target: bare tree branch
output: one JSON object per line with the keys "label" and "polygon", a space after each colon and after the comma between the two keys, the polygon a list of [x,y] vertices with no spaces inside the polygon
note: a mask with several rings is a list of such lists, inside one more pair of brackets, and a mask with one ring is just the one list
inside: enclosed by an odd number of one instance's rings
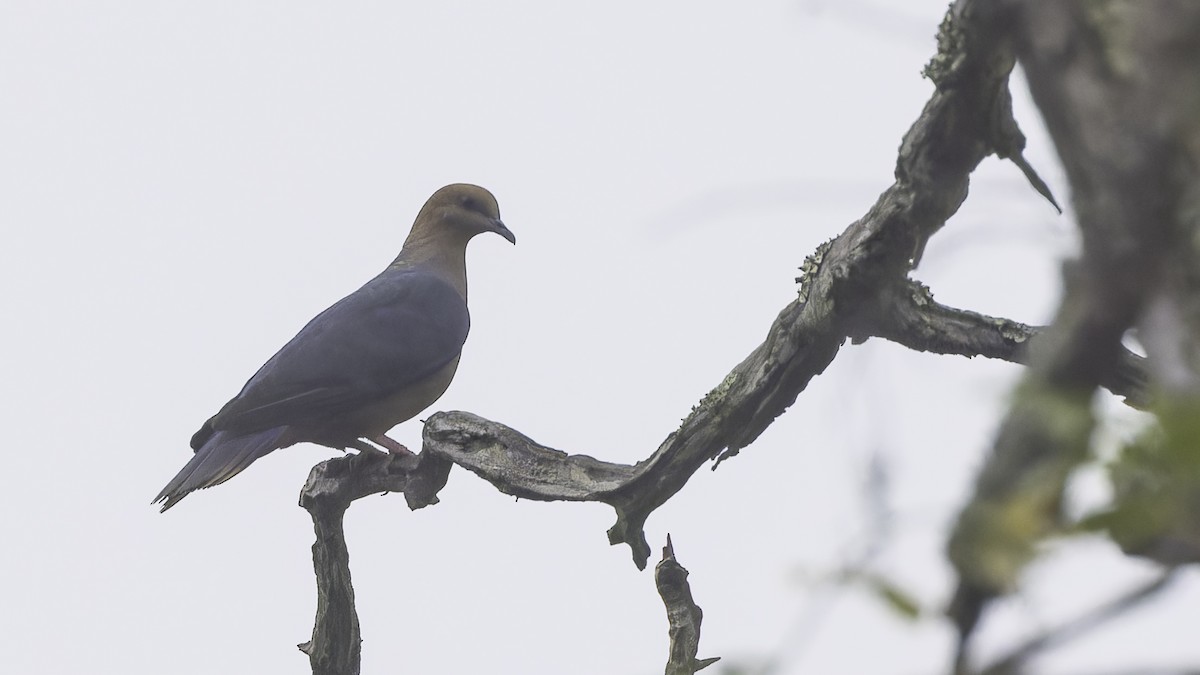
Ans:
{"label": "bare tree branch", "polygon": [[423,432],[423,449],[421,455],[432,454],[459,465],[486,480],[503,493],[525,499],[541,501],[595,501],[614,504],[613,493],[631,481],[645,469],[645,462],[637,467],[600,461],[585,455],[573,455],[541,445],[512,428],[466,412],[437,412],[426,420]]}
{"label": "bare tree branch", "polygon": [[647,515],[680,489],[693,472],[710,459],[732,457],[756,439],[830,363],[847,337],[868,335],[889,286],[906,283],[906,273],[919,258],[927,239],[941,227],[965,199],[970,172],[990,153],[1000,150],[1007,157],[1019,157],[1024,143],[1012,114],[1007,79],[1014,62],[1010,51],[1000,45],[971,0],[961,0],[953,6],[939,34],[939,52],[926,71],[939,87],[901,144],[894,185],[886,190],[866,215],[806,260],[800,297],[781,311],[769,330],[766,340],[724,378],[700,403],[648,461],[649,467],[618,492],[628,501],[618,506],[618,522],[609,532],[610,543],[628,543],[640,568],[650,553],[642,529]]}
{"label": "bare tree branch", "polygon": [[655,572],[656,585],[666,607],[669,622],[670,656],[665,669],[665,675],[690,675],[718,661],[720,657],[701,659],[697,657],[703,611],[694,602],[688,581],[688,571],[679,564],[675,557],[671,540],[668,534],[666,545],[663,549],[663,559],[656,565]]}
{"label": "bare tree branch", "polygon": [[[918,282],[910,280],[905,284],[891,285],[885,288],[886,295],[867,335],[885,338],[914,350],[971,357],[982,356],[1024,365],[1028,363],[1030,342],[1045,331],[1045,327],[1035,327],[1007,319],[949,307],[936,302],[928,288]],[[1101,384],[1117,395],[1124,397],[1130,406],[1146,409],[1150,402],[1146,359],[1121,346],[1117,367]]]}
{"label": "bare tree branch", "polygon": [[349,557],[343,529],[343,516],[352,501],[371,494],[390,491],[403,492],[410,507],[414,509],[437,503],[436,493],[445,485],[451,465],[435,455],[423,454],[417,458],[371,453],[335,458],[318,464],[311,470],[300,497],[300,504],[312,517],[316,538],[313,548],[313,558],[318,590],[318,603],[312,639],[297,646],[309,656],[313,675],[356,675],[360,672],[361,640],[349,567]]}

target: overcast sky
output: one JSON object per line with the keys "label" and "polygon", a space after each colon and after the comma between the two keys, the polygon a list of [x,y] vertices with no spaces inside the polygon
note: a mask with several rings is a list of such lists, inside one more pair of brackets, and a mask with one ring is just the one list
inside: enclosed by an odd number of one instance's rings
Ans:
{"label": "overcast sky", "polygon": [[[5,487],[1,490],[4,670],[15,673],[304,673],[315,604],[309,516],[295,504],[309,467],[335,453],[309,444],[273,453],[224,486],[193,495],[164,516],[149,501],[188,459],[190,434],[312,316],[374,275],[394,257],[422,201],[446,182],[475,182],[492,190],[520,245],[480,236],[468,253],[473,324],[456,381],[434,408],[471,410],[565,451],[630,463],[648,456],[708,390],[761,341],[776,313],[792,299],[803,257],[864,213],[890,181],[898,143],[932,91],[922,76],[946,0],[702,2],[73,2],[2,0],[0,4],[0,220],[3,224]],[[701,654],[748,665],[781,658],[779,673],[927,673],[946,668],[954,635],[936,613],[954,582],[942,555],[945,529],[963,501],[1019,369],[1002,363],[923,355],[875,341],[847,348],[760,440],[715,472],[703,470],[646,525],[656,553],[670,531],[705,616]],[[456,469],[437,506],[412,513],[398,494],[356,502],[346,520],[363,640],[364,673],[660,673],[666,654],[666,618],[651,577],[605,539],[614,514],[605,505],[520,503]],[[943,302],[1032,323],[1047,322],[1057,301],[1058,262],[1076,243],[1071,225],[1026,186],[1017,168],[991,158],[980,168],[963,211],[930,243],[918,274]],[[1050,556],[1030,569],[1024,590],[987,619],[979,645],[986,656],[1155,575],[1153,566],[1122,558],[1108,543],[1049,543]],[[1046,674],[1200,663],[1193,629],[1200,579],[1193,570],[1156,606],[1038,662]],[[873,461],[885,468],[891,535],[871,566],[927,603],[928,619],[905,622],[862,588],[833,592],[822,581],[876,540],[865,476]],[[1023,86],[1017,83],[1017,117],[1030,137],[1029,158],[1063,200],[1068,190]],[[1073,486],[1074,509],[1103,500],[1102,472],[1091,470]],[[1103,400],[1118,415],[1101,439],[1128,434],[1134,417]],[[421,425],[411,420],[391,435],[416,448]]]}

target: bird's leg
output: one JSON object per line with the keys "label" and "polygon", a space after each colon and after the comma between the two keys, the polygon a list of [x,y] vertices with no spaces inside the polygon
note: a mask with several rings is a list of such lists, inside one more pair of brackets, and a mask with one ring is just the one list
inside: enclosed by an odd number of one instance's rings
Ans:
{"label": "bird's leg", "polygon": [[347,448],[353,448],[359,452],[351,457],[350,462],[353,465],[366,464],[372,464],[376,462],[382,462],[385,467],[390,464],[391,460],[395,455],[380,449],[360,439],[355,439],[346,445]]}
{"label": "bird's leg", "polygon": [[379,434],[381,435],[368,439],[380,446],[387,449],[389,453],[403,457],[413,457],[417,456],[403,445],[384,434]]}
{"label": "bird's leg", "polygon": [[358,450],[360,455],[387,455],[387,453],[369,444],[357,439],[355,439],[346,445],[346,447]]}

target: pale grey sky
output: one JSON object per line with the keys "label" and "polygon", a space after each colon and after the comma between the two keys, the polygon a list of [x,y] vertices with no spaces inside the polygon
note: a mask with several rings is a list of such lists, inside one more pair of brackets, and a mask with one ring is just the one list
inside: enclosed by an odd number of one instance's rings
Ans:
{"label": "pale grey sky", "polygon": [[[897,145],[932,90],[921,76],[946,1],[866,2],[341,2],[72,2],[0,1],[0,219],[7,235],[0,275],[6,294],[4,415],[8,449],[0,575],[8,583],[0,614],[7,673],[304,673],[315,599],[310,556],[311,522],[295,501],[309,467],[333,453],[305,445],[272,454],[232,481],[160,515],[149,500],[187,459],[189,435],[314,314],[370,278],[394,256],[424,198],[446,182],[473,181],[492,189],[520,245],[482,237],[469,252],[473,325],[456,382],[434,409],[469,409],[566,451],[629,463],[648,456],[692,406],[761,340],[775,314],[794,296],[796,269],[815,247],[861,215],[890,182]],[[848,347],[762,439],[715,472],[703,470],[647,524],[655,549],[670,531],[705,616],[701,654],[739,663],[785,654],[783,673],[919,673],[943,669],[951,652],[951,629],[935,619],[906,624],[862,590],[831,595],[813,582],[859,551],[870,532],[862,478],[874,452],[887,462],[896,532],[875,567],[927,601],[942,603],[953,581],[942,557],[944,524],[956,514],[1019,369],[1001,363],[914,354],[887,343]],[[435,507],[411,513],[398,495],[364,499],[346,520],[363,635],[364,672],[661,673],[667,624],[651,578],[604,538],[613,513],[601,505],[517,503],[458,469]],[[1017,169],[991,158],[978,173],[964,211],[931,243],[918,276],[945,302],[1032,323],[1047,321],[1057,299],[1057,261],[1074,246],[1071,225],[1026,188]],[[1049,545],[1054,554],[1030,570],[1026,591],[1004,605],[980,636],[985,655],[1154,574],[1099,540]],[[1193,571],[1158,606],[1041,661],[1041,673],[1077,673],[1137,664],[1198,664],[1200,650],[1181,620],[1200,603],[1200,580]],[[1017,87],[1018,118],[1031,138],[1030,158],[1064,200],[1067,190],[1025,91]],[[1095,474],[1079,481],[1080,509],[1104,496]],[[420,424],[409,421],[392,435],[416,447]]]}

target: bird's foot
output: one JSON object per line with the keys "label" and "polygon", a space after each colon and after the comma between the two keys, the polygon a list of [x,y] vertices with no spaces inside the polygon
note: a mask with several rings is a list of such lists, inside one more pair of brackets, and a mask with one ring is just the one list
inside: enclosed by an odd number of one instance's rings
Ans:
{"label": "bird's foot", "polygon": [[397,455],[401,457],[413,457],[417,456],[403,445],[384,434],[369,439],[374,443],[386,449],[390,454]]}

